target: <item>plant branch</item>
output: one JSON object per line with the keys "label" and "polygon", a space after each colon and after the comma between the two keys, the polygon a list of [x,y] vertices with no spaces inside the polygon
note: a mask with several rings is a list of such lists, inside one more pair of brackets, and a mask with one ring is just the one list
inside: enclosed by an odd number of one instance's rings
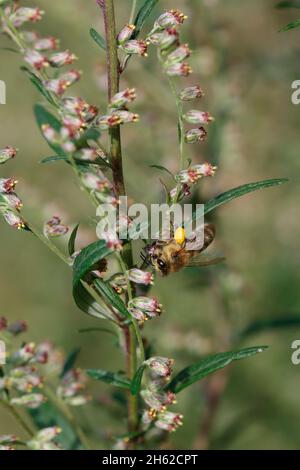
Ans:
{"label": "plant branch", "polygon": [[16,420],[27,434],[31,437],[35,436],[34,435],[34,433],[26,422],[23,418],[13,406],[7,401],[1,400],[1,404],[13,415]]}

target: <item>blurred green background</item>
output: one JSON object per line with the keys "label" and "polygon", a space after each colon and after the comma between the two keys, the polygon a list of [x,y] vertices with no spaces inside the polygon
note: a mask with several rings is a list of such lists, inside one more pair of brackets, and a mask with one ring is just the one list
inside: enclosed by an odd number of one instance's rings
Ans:
{"label": "blurred green background", "polygon": [[[291,181],[286,185],[252,194],[221,208],[214,216],[217,232],[216,248],[223,251],[227,259],[225,266],[203,270],[188,270],[156,282],[154,291],[166,309],[160,320],[147,323],[144,333],[152,339],[159,355],[175,358],[178,369],[198,359],[201,355],[231,347],[267,344],[271,348],[260,356],[234,364],[214,418],[210,423],[209,447],[220,449],[293,449],[300,447],[300,368],[291,363],[291,343],[300,337],[300,327],[256,333],[233,344],[236,333],[256,321],[281,318],[300,313],[299,283],[300,279],[298,185],[300,141],[299,136],[300,108],[291,103],[291,82],[300,78],[299,55],[299,30],[278,34],[279,27],[296,18],[294,10],[275,10],[273,0],[240,1],[236,0],[161,0],[155,15],[168,8],[180,8],[190,17],[181,30],[185,42],[190,42],[193,52],[191,61],[195,74],[181,85],[200,83],[207,94],[197,106],[210,112],[217,120],[209,129],[208,144],[187,148],[195,162],[208,160],[220,166],[216,176],[199,185],[198,201],[202,201],[234,186],[266,178],[288,177]],[[109,336],[101,333],[79,334],[77,329],[97,325],[97,321],[86,316],[74,306],[71,293],[71,272],[29,234],[15,231],[1,222],[0,270],[1,314],[12,319],[25,319],[31,327],[27,337],[37,342],[49,338],[69,351],[79,344],[81,351],[78,363],[81,367],[97,367],[115,371],[120,367],[121,355]],[[20,71],[21,57],[2,49],[0,79],[7,83],[7,104],[0,107],[0,148],[10,144],[20,149],[17,159],[1,168],[1,176],[14,175],[19,180],[18,191],[24,202],[24,215],[40,226],[47,217],[58,214],[70,225],[81,222],[79,246],[83,246],[96,238],[90,219],[94,214],[85,195],[78,190],[68,167],[60,163],[44,166],[39,164],[41,158],[52,155],[35,124],[32,107],[40,98],[24,74]],[[165,80],[157,64],[154,49],[150,49],[149,59],[134,58],[123,78],[122,88],[128,85],[137,89],[138,98],[133,108],[142,116],[138,125],[124,127],[123,135],[125,172],[128,192],[134,201],[151,203],[163,198],[158,172],[148,165],[160,164],[177,171],[176,121],[175,106]],[[71,91],[105,110],[105,55],[88,36],[90,26],[102,32],[102,18],[94,0],[53,0],[22,3],[29,5],[36,4],[46,10],[44,20],[36,26],[43,34],[61,37],[62,48],[69,48],[79,56],[78,67],[84,71],[83,79]],[[178,409],[185,415],[184,426],[171,436],[170,447],[181,449],[198,448],[208,407],[207,394],[211,387],[222,385],[221,375],[218,382],[196,384],[178,397]],[[106,432],[119,433],[124,432],[124,422],[117,416],[111,420],[106,406],[90,408],[88,420],[92,420],[99,436]],[[129,19],[131,0],[116,0],[116,9],[119,29]],[[16,423],[0,410],[0,434],[16,431]],[[103,400],[109,392],[109,386],[97,384],[93,394]],[[110,446],[103,439],[99,447]],[[10,45],[3,37],[0,45]]]}

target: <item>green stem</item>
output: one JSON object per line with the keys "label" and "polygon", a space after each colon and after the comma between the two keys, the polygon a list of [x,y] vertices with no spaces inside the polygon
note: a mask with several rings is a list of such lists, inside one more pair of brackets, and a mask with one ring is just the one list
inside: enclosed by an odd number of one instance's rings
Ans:
{"label": "green stem", "polygon": [[[141,363],[145,361],[145,354],[143,342],[139,326],[135,318],[132,317],[132,322],[135,333],[139,348],[140,352],[141,359]],[[125,264],[121,256],[119,255],[118,257],[120,266],[124,275],[126,279],[127,288],[128,296],[129,301],[133,299],[133,295],[131,283],[129,279],[127,269]]]}
{"label": "green stem", "polygon": [[26,222],[26,223],[28,227],[35,236],[44,244],[55,254],[61,259],[64,263],[69,264],[68,256],[67,258],[50,240],[39,232],[33,225]]}
{"label": "green stem", "polygon": [[[120,65],[118,57],[116,35],[115,13],[113,0],[102,0],[100,4],[103,12],[107,50],[107,66],[108,88],[108,98],[109,102],[114,95],[119,92]],[[123,171],[120,125],[109,130],[109,135],[110,153],[115,194],[118,197],[126,194]],[[128,376],[132,379],[135,374],[137,367],[137,362],[136,339],[134,325],[130,325],[129,327],[125,328],[126,358]],[[130,431],[136,431],[138,427],[138,398],[130,393],[128,395],[128,425]],[[133,260],[131,244],[128,242],[123,251],[123,259],[130,268],[133,264]]]}
{"label": "green stem", "polygon": [[13,415],[16,420],[27,434],[31,437],[35,436],[34,435],[34,433],[26,422],[23,418],[13,406],[7,401],[1,400],[1,404]]}

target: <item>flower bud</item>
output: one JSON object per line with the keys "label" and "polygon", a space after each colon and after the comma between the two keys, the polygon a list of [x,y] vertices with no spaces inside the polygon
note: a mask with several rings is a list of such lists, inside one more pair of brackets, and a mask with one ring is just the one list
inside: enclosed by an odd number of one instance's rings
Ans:
{"label": "flower bud", "polygon": [[46,399],[43,394],[36,393],[32,393],[34,394],[30,394],[24,395],[20,397],[11,399],[10,402],[12,405],[25,406],[31,409],[35,409],[41,406],[46,400]]}
{"label": "flower bud", "polygon": [[33,43],[41,38],[38,32],[34,31],[23,31],[20,33],[25,42],[32,43]]}
{"label": "flower bud", "polygon": [[111,183],[99,169],[97,173],[97,174],[91,172],[87,172],[82,175],[82,181],[83,183],[88,189],[93,190],[100,192],[101,192],[112,189],[112,185]]}
{"label": "flower bud", "polygon": [[31,342],[29,343],[27,343],[21,348],[17,351],[15,357],[18,361],[27,362],[34,357],[36,351],[36,347],[35,343]]}
{"label": "flower bud", "polygon": [[111,100],[110,105],[111,108],[121,108],[130,103],[136,99],[136,95],[134,87],[133,89],[131,89],[127,88],[127,89],[114,95]]}
{"label": "flower bud", "polygon": [[139,40],[130,40],[121,46],[120,46],[125,53],[132,55],[132,54],[136,54],[140,55],[144,57],[147,57],[147,52],[148,46],[146,42],[147,41]]}
{"label": "flower bud", "polygon": [[37,51],[35,50],[27,50],[24,56],[24,60],[37,70],[40,70],[45,67],[48,67],[49,65],[48,59]]}
{"label": "flower bud", "polygon": [[176,403],[175,394],[169,391],[166,392],[162,391],[162,392],[147,390],[142,390],[141,395],[147,405],[152,409],[156,411],[161,412],[166,411],[166,406]]}
{"label": "flower bud", "polygon": [[186,132],[185,135],[185,142],[188,143],[195,143],[201,141],[205,141],[207,136],[207,131],[203,128],[205,127],[199,127],[201,128],[192,129]]}
{"label": "flower bud", "polygon": [[0,193],[10,193],[14,190],[17,183],[17,182],[18,181],[13,178],[0,178]]}
{"label": "flower bud", "polygon": [[188,44],[184,44],[175,49],[175,50],[168,55],[166,61],[166,65],[169,66],[174,65],[183,61],[189,57],[191,53]]}
{"label": "flower bud", "polygon": [[67,81],[62,79],[51,79],[49,80],[45,80],[44,79],[43,84],[46,90],[51,92],[59,96],[61,96],[66,90],[68,86],[69,86]]}
{"label": "flower bud", "polygon": [[34,49],[40,51],[52,50],[56,50],[59,46],[59,40],[53,37],[48,37],[44,38],[41,38],[34,42]]}
{"label": "flower bud", "polygon": [[139,115],[135,113],[130,112],[126,110],[115,110],[117,111],[113,111],[113,116],[118,117],[121,123],[121,124],[130,123],[134,123],[139,121]]}
{"label": "flower bud", "polygon": [[6,330],[7,326],[7,319],[5,317],[1,316],[0,319],[0,331]]}
{"label": "flower bud", "polygon": [[139,269],[135,268],[128,270],[128,274],[129,280],[135,283],[140,284],[149,285],[153,285],[154,278],[152,273],[150,272],[143,271]]}
{"label": "flower bud", "polygon": [[42,16],[45,12],[38,8],[20,7],[22,8],[18,8],[10,17],[10,20],[15,27],[17,28],[23,25],[26,21],[36,22],[40,20],[41,20]]}
{"label": "flower bud", "polygon": [[65,82],[67,87],[68,87],[80,80],[82,73],[81,71],[74,69],[73,69],[66,72],[60,76],[60,80]]}
{"label": "flower bud", "polygon": [[39,441],[41,443],[45,443],[51,441],[58,435],[62,432],[62,429],[61,428],[57,426],[53,426],[53,427],[44,428],[43,430],[39,431],[35,437],[35,439]]}
{"label": "flower bud", "polygon": [[184,62],[183,63],[179,63],[168,66],[165,68],[167,75],[172,76],[183,76],[185,77],[191,74],[192,72],[192,70],[188,63]]}
{"label": "flower bud", "polygon": [[158,302],[155,298],[141,297],[137,297],[131,300],[128,304],[128,309],[132,316],[142,323],[147,320],[154,318],[158,316],[162,313],[162,305],[158,303]]}
{"label": "flower bud", "polygon": [[188,87],[181,91],[179,95],[179,98],[183,101],[190,101],[194,99],[203,97],[204,95],[204,93],[200,86],[197,85],[195,86]]}
{"label": "flower bud", "polygon": [[214,121],[214,119],[208,112],[204,112],[196,110],[190,110],[183,116],[186,122],[193,124],[207,124],[213,121]]}
{"label": "flower bud", "polygon": [[76,158],[80,160],[85,161],[93,162],[99,158],[99,156],[98,152],[96,148],[82,148],[84,149],[80,149],[76,154]]}
{"label": "flower bud", "polygon": [[172,368],[175,360],[162,357],[153,357],[151,358],[145,362],[150,368],[153,373],[157,375],[165,378],[169,378],[172,373]]}
{"label": "flower bud", "polygon": [[179,45],[179,34],[176,28],[168,28],[162,33],[161,33],[158,46],[159,44],[160,49],[165,50],[175,45]]}
{"label": "flower bud", "polygon": [[173,9],[166,12],[159,16],[154,25],[154,30],[164,29],[182,24],[187,17],[183,13],[178,10]]}
{"label": "flower bud", "polygon": [[23,219],[12,211],[10,210],[4,210],[2,213],[5,220],[9,225],[13,227],[18,229],[18,230],[27,228],[26,227],[26,225]]}
{"label": "flower bud", "polygon": [[0,164],[4,163],[10,159],[15,157],[17,153],[17,149],[8,146],[3,149],[0,149]]}
{"label": "flower bud", "polygon": [[10,208],[18,211],[22,208],[23,204],[20,198],[15,193],[11,192],[4,195],[3,194],[3,198],[6,202],[9,207]]}
{"label": "flower bud", "polygon": [[205,162],[207,163],[196,165],[194,165],[187,170],[183,170],[175,176],[176,181],[177,181],[182,184],[193,184],[203,177],[210,176],[214,176],[214,175],[216,171],[217,167],[210,164],[211,163]]}
{"label": "flower bud", "polygon": [[103,130],[106,130],[113,127],[118,126],[122,123],[122,121],[120,117],[116,114],[112,114],[110,115],[105,115],[100,117],[96,120],[96,124]]}
{"label": "flower bud", "polygon": [[106,233],[101,234],[101,239],[105,241],[108,248],[114,251],[118,251],[122,250],[122,242],[118,237],[115,230],[111,230],[111,231],[108,230],[104,232]]}
{"label": "flower bud", "polygon": [[70,64],[72,64],[77,58],[75,55],[68,50],[65,51],[57,53],[51,55],[49,59],[49,62],[52,67],[61,67]]}
{"label": "flower bud", "polygon": [[7,329],[12,335],[16,336],[24,332],[26,332],[28,327],[27,326],[26,322],[22,320],[18,320],[13,323],[9,324],[8,328]]}
{"label": "flower bud", "polygon": [[131,24],[126,24],[121,30],[118,35],[117,38],[117,42],[122,45],[128,41],[131,37],[135,29],[135,25]]}
{"label": "flower bud", "polygon": [[159,419],[155,422],[155,426],[160,429],[170,432],[174,432],[178,427],[182,425],[182,423],[183,415],[170,412],[162,412],[164,413],[159,413],[158,418]]}
{"label": "flower bud", "polygon": [[62,236],[68,233],[69,229],[68,227],[62,224],[61,223],[61,219],[57,216],[53,216],[51,219],[44,224],[44,233],[45,237],[49,238],[53,238]]}

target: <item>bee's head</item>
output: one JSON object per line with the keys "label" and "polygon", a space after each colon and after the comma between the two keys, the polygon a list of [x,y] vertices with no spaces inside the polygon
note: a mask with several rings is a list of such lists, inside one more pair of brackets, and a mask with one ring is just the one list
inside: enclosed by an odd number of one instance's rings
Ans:
{"label": "bee's head", "polygon": [[164,249],[165,243],[163,244],[157,242],[147,247],[148,258],[151,264],[157,272],[163,276],[167,276],[168,275],[170,271],[169,264],[165,256],[164,255]]}

